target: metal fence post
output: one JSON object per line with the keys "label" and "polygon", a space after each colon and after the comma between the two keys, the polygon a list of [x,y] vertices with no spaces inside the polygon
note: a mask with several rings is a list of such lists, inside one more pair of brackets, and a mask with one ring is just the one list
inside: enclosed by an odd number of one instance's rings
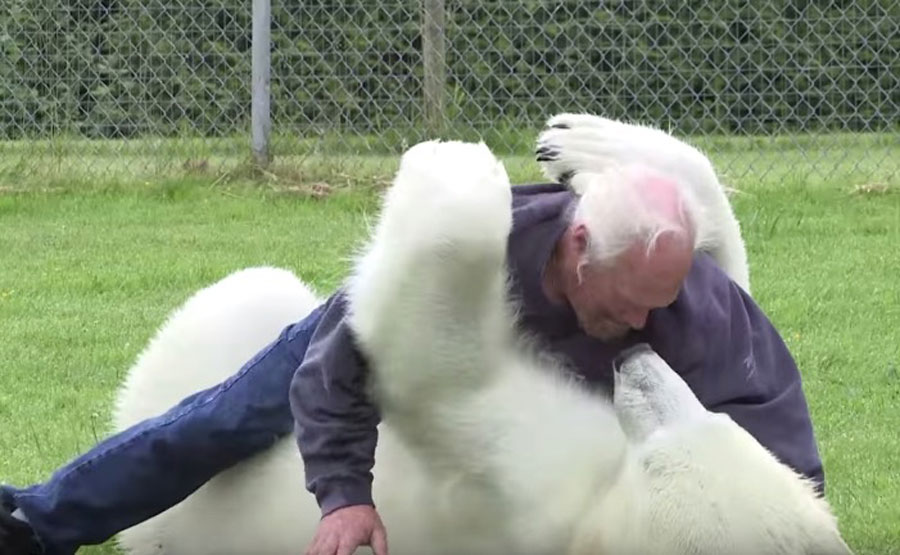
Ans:
{"label": "metal fence post", "polygon": [[423,0],[422,50],[424,71],[423,95],[426,131],[433,136],[437,136],[441,134],[445,122],[444,103],[446,80],[445,35],[445,9],[444,0]]}
{"label": "metal fence post", "polygon": [[270,41],[271,23],[271,0],[253,0],[252,17],[252,65],[251,136],[253,157],[256,164],[262,167],[267,166],[270,160],[270,136],[271,126],[270,103],[271,53]]}

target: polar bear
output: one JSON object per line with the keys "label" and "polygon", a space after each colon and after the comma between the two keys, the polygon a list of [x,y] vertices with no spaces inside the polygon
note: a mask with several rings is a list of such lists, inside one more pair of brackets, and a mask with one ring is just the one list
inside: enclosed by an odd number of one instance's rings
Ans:
{"label": "polar bear", "polygon": [[[374,493],[394,555],[458,553],[585,554],[849,553],[828,507],[809,483],[780,463],[727,416],[707,412],[679,376],[646,346],[624,354],[618,367],[613,399],[588,392],[564,373],[562,365],[538,353],[513,333],[515,313],[506,298],[505,246],[511,223],[510,186],[503,167],[483,144],[425,142],[406,152],[371,239],[347,284],[350,323],[372,368],[376,396],[383,415],[376,457]],[[171,395],[151,409],[156,412],[215,378],[224,379],[281,327],[303,315],[316,303],[301,282],[276,269],[251,269],[203,290],[172,317],[132,370],[117,413],[120,426],[133,422],[132,412],[147,413],[163,385]],[[312,496],[303,491],[303,466],[291,437],[217,477],[174,508],[121,534],[120,544],[131,554],[279,554],[297,552],[312,539],[320,514]],[[192,359],[165,356],[185,341],[194,344]],[[230,336],[208,334],[207,324],[234,326]],[[224,342],[244,344],[223,355]]]}
{"label": "polar bear", "polygon": [[624,165],[637,163],[675,179],[679,182],[683,195],[695,199],[701,215],[698,222],[699,249],[707,250],[729,277],[750,294],[750,271],[741,229],[725,190],[718,178],[710,160],[696,148],[659,129],[588,114],[561,113],[549,119],[537,142],[536,153],[544,173],[550,180],[568,183],[576,193],[583,193],[586,188],[607,181],[604,174]]}

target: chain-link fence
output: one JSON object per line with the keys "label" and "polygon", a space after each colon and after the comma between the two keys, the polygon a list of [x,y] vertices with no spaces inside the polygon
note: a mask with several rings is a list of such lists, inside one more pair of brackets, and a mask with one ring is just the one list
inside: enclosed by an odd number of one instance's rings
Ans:
{"label": "chain-link fence", "polygon": [[[721,171],[732,178],[841,177],[858,182],[897,182],[900,169],[900,0],[773,0],[762,2],[715,0],[702,3],[620,0],[602,2],[523,0],[389,0],[354,2],[272,0],[271,87],[272,152],[276,168],[303,168],[330,159],[332,170],[389,167],[404,147],[425,137],[484,138],[499,154],[528,157],[536,133],[548,116],[561,111],[586,111],[655,124],[688,138],[711,153]],[[250,161],[252,0],[4,0],[0,21],[0,180],[7,182],[36,177],[122,177],[151,179],[185,172],[219,174],[237,171]]]}

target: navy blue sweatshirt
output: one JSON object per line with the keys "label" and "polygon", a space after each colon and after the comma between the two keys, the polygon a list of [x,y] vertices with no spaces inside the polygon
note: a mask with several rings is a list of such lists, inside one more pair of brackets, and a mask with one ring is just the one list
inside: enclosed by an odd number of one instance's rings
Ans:
{"label": "navy blue sweatshirt", "polygon": [[[511,297],[521,305],[519,326],[544,348],[567,359],[588,388],[612,388],[612,361],[620,351],[639,342],[647,342],[686,382],[708,410],[726,413],[785,463],[824,487],[824,475],[798,370],[780,336],[754,301],[725,275],[709,256],[699,252],[676,300],[672,305],[651,311],[645,327],[615,341],[602,341],[584,334],[570,305],[552,303],[543,293],[540,279],[554,247],[569,223],[576,197],[561,185],[530,185],[513,187],[513,228],[508,241],[507,262],[511,278]],[[314,493],[324,515],[348,505],[373,504],[371,479],[380,413],[368,394],[366,362],[356,346],[346,316],[346,299],[340,290],[330,298],[306,354],[293,379],[290,396],[298,444],[305,463],[308,490]]]}

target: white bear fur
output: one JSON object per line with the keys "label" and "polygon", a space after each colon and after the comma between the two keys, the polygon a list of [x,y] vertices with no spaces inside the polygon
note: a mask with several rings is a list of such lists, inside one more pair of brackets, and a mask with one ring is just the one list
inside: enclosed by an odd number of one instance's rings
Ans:
{"label": "white bear fur", "polygon": [[602,181],[600,176],[612,166],[624,166],[638,164],[676,179],[680,184],[683,194],[692,196],[701,210],[699,225],[699,241],[701,249],[707,250],[734,282],[750,294],[750,272],[746,250],[740,227],[725,190],[718,178],[710,160],[696,148],[659,129],[587,114],[575,114],[563,113],[550,118],[538,141],[538,149],[549,149],[557,154],[553,160],[541,162],[542,169],[548,178],[557,181],[568,175],[574,175],[569,182],[576,193],[582,193],[585,188]]}
{"label": "white bear fur", "polygon": [[171,315],[139,357],[118,392],[114,423],[116,429],[124,429],[175,405],[192,392],[211,387],[236,371],[266,345],[275,339],[285,326],[302,318],[320,303],[317,296],[292,273],[286,270],[273,268],[251,268],[235,272],[213,286],[199,291]]}
{"label": "white bear fur", "polygon": [[[509,185],[504,169],[484,145],[427,142],[406,152],[371,242],[349,282],[350,321],[373,368],[377,399],[384,417],[376,453],[374,494],[394,555],[458,553],[583,554],[848,553],[827,506],[806,482],[780,463],[726,416],[707,413],[681,379],[656,355],[647,349],[632,354],[616,377],[615,400],[587,393],[553,361],[537,354],[512,334],[514,311],[506,302],[505,245],[511,222]],[[168,408],[174,401],[231,374],[287,324],[309,312],[315,301],[304,285],[275,269],[256,269],[238,273],[201,292],[173,316],[132,369],[117,412],[119,428]],[[134,554],[284,554],[301,552],[313,536],[320,515],[312,496],[305,492],[302,464],[292,438],[285,438],[277,446],[219,475],[178,506],[120,535],[120,544]],[[179,344],[191,343],[191,355],[178,356]]]}

